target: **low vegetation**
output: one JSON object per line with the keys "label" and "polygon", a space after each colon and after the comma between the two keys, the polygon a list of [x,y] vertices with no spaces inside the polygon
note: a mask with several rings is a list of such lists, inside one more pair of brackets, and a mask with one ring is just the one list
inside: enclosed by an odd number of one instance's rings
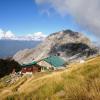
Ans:
{"label": "low vegetation", "polygon": [[14,84],[3,87],[0,87],[0,98],[8,100],[100,100],[100,56],[97,57],[92,59],[87,60],[85,63],[74,63],[70,65],[68,69],[62,71],[50,73],[46,73],[44,74],[42,73],[33,75],[31,78],[24,76],[22,77],[15,83]]}
{"label": "low vegetation", "polygon": [[21,68],[19,64],[15,61],[9,58],[10,59],[0,59],[0,78],[4,77],[4,76],[8,75],[13,72],[14,69],[17,73],[20,69],[21,71]]}

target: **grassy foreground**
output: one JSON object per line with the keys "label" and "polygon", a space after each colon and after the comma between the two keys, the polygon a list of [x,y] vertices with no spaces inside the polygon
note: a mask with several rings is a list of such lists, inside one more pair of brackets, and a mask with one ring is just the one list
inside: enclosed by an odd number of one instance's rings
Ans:
{"label": "grassy foreground", "polygon": [[31,78],[27,79],[25,76],[18,80],[15,84],[11,85],[4,86],[4,88],[1,84],[0,91],[0,100],[5,100],[3,99],[10,100],[100,100],[100,56],[97,57],[92,59],[87,60],[86,62],[81,64],[78,63],[74,64],[76,63],[70,65],[69,68],[63,71],[57,72],[49,73],[45,75],[40,74],[32,76]]}

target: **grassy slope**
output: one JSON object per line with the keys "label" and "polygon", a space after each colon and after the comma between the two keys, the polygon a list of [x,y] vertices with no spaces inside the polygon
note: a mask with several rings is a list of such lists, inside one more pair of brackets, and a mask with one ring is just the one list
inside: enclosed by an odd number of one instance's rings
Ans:
{"label": "grassy slope", "polygon": [[40,75],[35,75],[29,79],[26,79],[26,77],[22,77],[18,82],[13,85],[7,87],[1,88],[0,92],[1,90],[0,98],[5,98],[9,100],[45,100],[100,100],[100,56],[97,57],[89,60],[88,59],[85,63],[81,64],[71,64],[69,69],[67,69],[63,71],[51,73],[45,75],[39,74]]}

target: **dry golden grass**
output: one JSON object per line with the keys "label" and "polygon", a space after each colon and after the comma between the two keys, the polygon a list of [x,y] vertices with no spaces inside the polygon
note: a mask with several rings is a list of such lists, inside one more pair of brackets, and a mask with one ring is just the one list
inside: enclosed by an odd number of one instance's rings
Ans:
{"label": "dry golden grass", "polygon": [[0,96],[0,98],[8,100],[100,100],[100,56],[97,57],[92,59],[87,60],[86,62],[82,64],[78,63],[74,63],[70,65],[69,64],[69,69],[67,69],[63,71],[50,73],[50,74],[43,75],[41,74],[35,75],[26,81],[26,79],[25,77],[21,79],[17,82],[14,84],[3,89],[2,90]]}

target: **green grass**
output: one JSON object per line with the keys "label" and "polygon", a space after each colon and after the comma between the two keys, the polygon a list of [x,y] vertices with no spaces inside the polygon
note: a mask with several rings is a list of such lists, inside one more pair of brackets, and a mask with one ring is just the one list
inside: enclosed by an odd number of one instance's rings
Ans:
{"label": "green grass", "polygon": [[3,99],[10,100],[100,100],[100,57],[96,57],[96,58],[88,60],[85,63],[81,64],[72,64],[70,69],[65,69],[67,70],[59,72],[55,72],[48,74],[48,73],[41,75],[43,74],[38,75],[40,74],[34,76],[26,81],[26,80],[23,81],[22,79],[17,82],[11,86],[10,85],[10,90],[14,92],[9,93],[9,95],[5,94],[2,94],[6,97]]}

